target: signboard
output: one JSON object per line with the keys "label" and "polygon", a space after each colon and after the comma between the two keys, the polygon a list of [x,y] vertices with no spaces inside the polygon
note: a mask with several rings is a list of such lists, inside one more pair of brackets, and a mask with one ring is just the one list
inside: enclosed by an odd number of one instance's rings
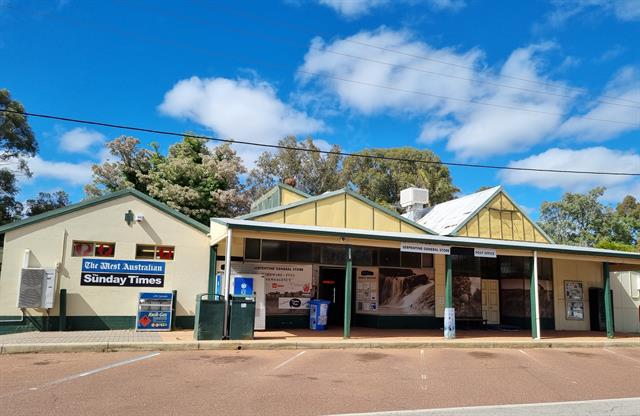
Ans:
{"label": "signboard", "polygon": [[236,296],[250,297],[253,296],[254,292],[253,278],[245,277],[234,277],[233,295]]}
{"label": "signboard", "polygon": [[446,246],[426,244],[419,243],[401,242],[400,250],[403,252],[409,252],[431,254],[437,254],[450,255],[451,246]]}
{"label": "signboard", "polygon": [[82,286],[110,286],[133,287],[163,287],[165,274],[165,262],[149,261],[119,260],[106,259],[82,258],[81,283]]}
{"label": "signboard", "polygon": [[138,309],[136,323],[136,331],[171,331],[172,313],[173,293],[160,293],[140,292],[138,300]]}
{"label": "signboard", "polygon": [[293,309],[309,309],[309,304],[310,298],[298,297],[279,297],[278,300],[278,309],[284,309],[288,310]]}
{"label": "signboard", "polygon": [[496,249],[488,248],[474,248],[474,256],[477,257],[497,258],[497,253]]}

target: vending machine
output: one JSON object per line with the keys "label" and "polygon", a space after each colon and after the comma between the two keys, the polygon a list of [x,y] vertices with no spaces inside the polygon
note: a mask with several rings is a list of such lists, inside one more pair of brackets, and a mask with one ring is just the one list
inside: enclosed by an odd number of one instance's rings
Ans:
{"label": "vending machine", "polygon": [[266,330],[266,309],[265,286],[265,279],[263,275],[251,274],[232,274],[231,277],[230,294],[234,297],[254,298],[256,303],[255,312],[255,330]]}

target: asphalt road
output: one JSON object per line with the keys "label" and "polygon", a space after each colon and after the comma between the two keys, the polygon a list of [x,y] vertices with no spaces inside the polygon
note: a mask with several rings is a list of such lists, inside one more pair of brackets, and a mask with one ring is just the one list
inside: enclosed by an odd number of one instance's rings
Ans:
{"label": "asphalt road", "polygon": [[[607,349],[509,349],[325,350],[146,352],[38,354],[0,356],[0,415],[150,414],[310,415],[393,411],[441,408],[640,397],[640,349],[611,348]],[[635,406],[637,402],[630,401],[625,406]]]}

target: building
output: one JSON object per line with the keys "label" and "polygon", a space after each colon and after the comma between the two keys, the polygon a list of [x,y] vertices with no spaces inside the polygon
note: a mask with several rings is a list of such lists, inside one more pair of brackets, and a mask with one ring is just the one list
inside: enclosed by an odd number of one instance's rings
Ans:
{"label": "building", "polygon": [[[555,244],[500,186],[427,208],[419,190],[407,191],[408,212],[402,216],[346,188],[313,197],[281,183],[252,204],[252,213],[236,218],[213,218],[209,228],[136,191],[123,191],[54,211],[1,227],[5,242],[0,285],[0,331],[60,326],[60,290],[66,290],[66,328],[73,329],[134,327],[139,291],[176,291],[176,327],[192,328],[197,293],[232,294],[234,276],[254,276],[265,285],[266,328],[304,328],[308,326],[308,300],[315,297],[331,300],[330,325],[342,326],[347,337],[351,325],[381,328],[442,328],[454,310],[457,328],[471,328],[489,325],[531,329],[534,339],[545,329],[566,330],[606,329],[613,336],[612,306],[603,289],[611,287],[610,272],[640,271],[640,254]],[[148,261],[165,264],[162,286],[122,287],[103,279],[114,273],[98,273],[97,277],[84,267],[106,253],[118,262]],[[56,267],[59,275],[53,307],[47,309],[16,309],[16,302],[26,249],[29,253],[29,267]],[[628,307],[621,314],[639,313]]]}

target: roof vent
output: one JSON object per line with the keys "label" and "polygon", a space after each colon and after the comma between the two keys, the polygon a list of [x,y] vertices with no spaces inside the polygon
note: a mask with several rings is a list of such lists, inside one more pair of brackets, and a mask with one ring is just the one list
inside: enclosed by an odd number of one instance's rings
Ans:
{"label": "roof vent", "polygon": [[425,207],[429,202],[429,193],[428,189],[411,187],[403,190],[400,193],[400,203],[401,207],[406,209],[405,213],[403,216],[413,221],[417,221],[426,213]]}
{"label": "roof vent", "polygon": [[418,188],[413,187],[402,190],[400,193],[400,203],[401,207],[406,208],[410,210],[418,208],[422,208],[426,205],[428,205],[429,199],[429,193],[428,189]]}

